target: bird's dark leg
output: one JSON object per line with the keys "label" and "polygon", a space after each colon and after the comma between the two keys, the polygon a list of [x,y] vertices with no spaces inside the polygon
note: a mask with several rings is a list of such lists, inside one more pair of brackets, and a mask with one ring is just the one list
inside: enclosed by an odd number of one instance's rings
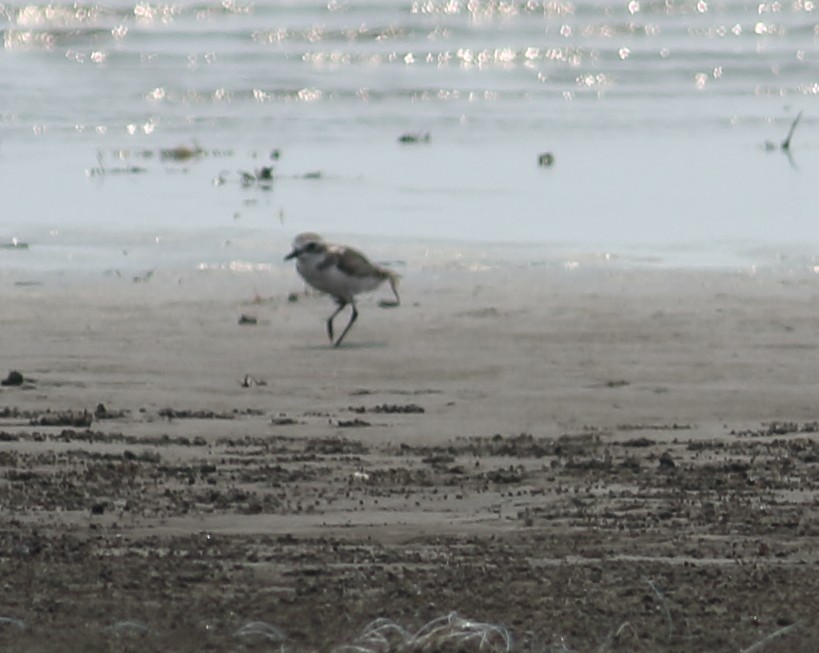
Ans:
{"label": "bird's dark leg", "polygon": [[394,294],[395,298],[395,305],[398,306],[401,302],[400,297],[398,293],[397,286],[397,278],[394,276],[390,276],[389,282],[391,289]]}
{"label": "bird's dark leg", "polygon": [[379,307],[384,308],[391,308],[399,306],[401,302],[399,294],[397,288],[397,278],[394,274],[389,277],[389,283],[392,291],[395,297],[395,301],[389,300],[380,300],[378,303]]}
{"label": "bird's dark leg", "polygon": [[[334,336],[333,322],[334,318],[346,307],[347,303],[343,300],[337,299],[338,307],[336,311],[328,318],[327,323],[327,330],[328,338],[332,344]],[[345,331],[346,334],[346,328]]]}
{"label": "bird's dark leg", "polygon": [[358,313],[356,305],[354,301],[350,303],[352,310],[350,319],[344,330],[335,342],[333,346],[338,347],[358,317]]}

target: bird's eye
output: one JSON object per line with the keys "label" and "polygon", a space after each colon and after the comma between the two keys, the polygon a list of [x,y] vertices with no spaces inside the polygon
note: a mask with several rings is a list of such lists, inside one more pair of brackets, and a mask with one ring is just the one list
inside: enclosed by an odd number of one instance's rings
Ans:
{"label": "bird's eye", "polygon": [[315,252],[318,250],[318,246],[315,242],[311,242],[307,244],[306,244],[304,248],[304,251],[309,252]]}

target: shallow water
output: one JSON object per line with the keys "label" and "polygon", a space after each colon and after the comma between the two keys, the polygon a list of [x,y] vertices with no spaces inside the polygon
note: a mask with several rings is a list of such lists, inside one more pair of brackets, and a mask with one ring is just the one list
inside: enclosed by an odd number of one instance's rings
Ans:
{"label": "shallow water", "polygon": [[[539,263],[712,266],[779,266],[812,271],[819,248],[819,226],[812,203],[819,158],[815,116],[819,86],[817,10],[812,3],[455,1],[315,2],[229,2],[50,4],[0,4],[5,49],[0,58],[0,165],[5,200],[0,233],[0,269],[37,273],[132,271],[161,268],[229,267],[238,270],[280,265],[293,234],[310,229],[372,248],[408,266]],[[273,166],[273,184],[243,182],[241,174]],[[788,153],[779,147],[798,111],[803,112]],[[430,134],[429,142],[400,144],[397,137],[406,132]],[[202,151],[182,159],[161,154],[180,147]],[[537,167],[538,154],[549,151],[556,158],[552,167]]]}

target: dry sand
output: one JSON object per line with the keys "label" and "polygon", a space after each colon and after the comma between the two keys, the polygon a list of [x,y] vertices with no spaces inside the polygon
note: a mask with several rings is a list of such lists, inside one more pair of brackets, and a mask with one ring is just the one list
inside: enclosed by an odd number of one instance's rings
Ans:
{"label": "dry sand", "polygon": [[[819,440],[817,433],[819,280],[813,276],[690,271],[544,268],[407,273],[399,309],[378,309],[378,293],[361,300],[361,317],[340,349],[329,348],[323,322],[334,307],[326,297],[306,295],[291,268],[267,274],[196,273],[156,275],[140,283],[114,277],[81,285],[52,280],[34,286],[10,273],[0,279],[2,375],[19,369],[26,382],[0,391],[0,498],[2,502],[0,648],[13,651],[146,651],[326,650],[353,641],[369,621],[384,616],[411,630],[450,612],[508,627],[514,651],[814,651],[819,640]],[[258,627],[241,630],[257,620],[281,630],[283,642]],[[453,640],[463,650],[478,650],[479,640]],[[257,323],[239,325],[243,314]]]}

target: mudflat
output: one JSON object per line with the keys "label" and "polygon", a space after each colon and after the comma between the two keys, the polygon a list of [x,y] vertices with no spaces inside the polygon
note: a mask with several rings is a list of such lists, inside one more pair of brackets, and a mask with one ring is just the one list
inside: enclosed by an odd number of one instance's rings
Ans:
{"label": "mudflat", "polygon": [[819,279],[813,274],[547,267],[416,271],[403,278],[401,308],[378,309],[379,292],[361,299],[359,320],[338,350],[327,344],[323,323],[334,307],[328,298],[305,293],[293,270],[239,274],[217,271],[33,284],[10,273],[1,278],[0,423],[0,647],[10,651],[239,651],[243,650],[328,651],[348,645],[376,653],[389,650],[594,651],[815,651],[819,635],[819,377],[816,373]]}

